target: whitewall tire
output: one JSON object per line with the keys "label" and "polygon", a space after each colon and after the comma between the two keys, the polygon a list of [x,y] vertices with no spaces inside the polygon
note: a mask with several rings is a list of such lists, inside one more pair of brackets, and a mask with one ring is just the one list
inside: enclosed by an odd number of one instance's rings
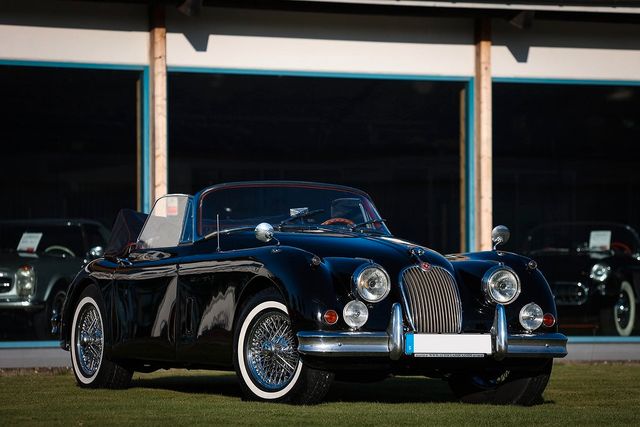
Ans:
{"label": "whitewall tire", "polygon": [[104,318],[105,308],[100,292],[95,285],[89,285],[81,294],[76,303],[73,312],[70,347],[72,366],[77,383],[80,387],[93,388],[103,387],[108,388],[126,388],[130,382],[132,375],[131,371],[105,358],[105,322]]}
{"label": "whitewall tire", "polygon": [[269,289],[260,292],[249,299],[241,311],[234,335],[234,363],[245,398],[253,400],[271,401],[310,404],[319,402],[327,392],[333,378],[331,373],[307,367],[297,351],[297,340],[291,326],[288,310],[279,294],[273,290]]}

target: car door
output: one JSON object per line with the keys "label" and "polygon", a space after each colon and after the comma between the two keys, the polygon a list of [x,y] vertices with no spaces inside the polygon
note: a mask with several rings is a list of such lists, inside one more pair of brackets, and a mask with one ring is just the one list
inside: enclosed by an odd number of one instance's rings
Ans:
{"label": "car door", "polygon": [[190,197],[183,195],[169,195],[158,200],[147,220],[135,247],[126,258],[119,259],[118,266],[114,275],[114,305],[115,317],[113,353],[116,357],[154,361],[175,361],[175,337],[177,285],[177,273],[180,260],[185,250],[183,239],[185,224],[189,223],[188,217],[190,209]]}

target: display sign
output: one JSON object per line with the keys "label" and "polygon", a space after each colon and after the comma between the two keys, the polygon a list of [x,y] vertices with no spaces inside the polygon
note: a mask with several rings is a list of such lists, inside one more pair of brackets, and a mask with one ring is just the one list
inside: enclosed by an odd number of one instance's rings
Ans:
{"label": "display sign", "polygon": [[590,232],[589,249],[594,250],[610,250],[612,232],[609,230],[594,230]]}
{"label": "display sign", "polygon": [[41,239],[44,233],[40,233],[24,232],[18,244],[17,251],[30,252],[36,252]]}

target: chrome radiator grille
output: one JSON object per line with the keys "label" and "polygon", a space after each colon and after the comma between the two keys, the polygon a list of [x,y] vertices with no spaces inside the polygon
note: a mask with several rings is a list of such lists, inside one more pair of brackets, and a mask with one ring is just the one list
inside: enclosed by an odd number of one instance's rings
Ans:
{"label": "chrome radiator grille", "polygon": [[405,309],[409,311],[410,317],[417,333],[457,333],[461,332],[462,314],[461,304],[457,285],[449,272],[441,267],[432,266],[426,271],[416,266],[405,269],[401,274],[401,283],[403,287],[403,296],[406,300]]}

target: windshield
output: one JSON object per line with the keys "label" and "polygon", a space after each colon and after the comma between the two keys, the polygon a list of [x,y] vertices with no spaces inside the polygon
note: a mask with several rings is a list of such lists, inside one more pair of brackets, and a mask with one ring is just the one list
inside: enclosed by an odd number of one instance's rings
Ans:
{"label": "windshield", "polygon": [[605,252],[610,251],[628,254],[638,253],[638,238],[634,230],[627,226],[612,224],[580,223],[572,224],[553,224],[541,226],[534,229],[527,238],[527,252],[533,254],[547,252],[565,253],[586,252]]}
{"label": "windshield", "polygon": [[82,233],[80,227],[69,225],[41,225],[22,223],[0,223],[0,249],[7,251],[36,252],[53,252],[60,251],[73,256],[84,256],[83,241]]}
{"label": "windshield", "polygon": [[374,205],[367,197],[356,191],[317,184],[258,184],[250,186],[242,185],[214,189],[204,193],[201,199],[199,213],[199,234],[205,236],[216,231],[216,218],[219,214],[220,230],[248,227],[253,227],[262,222],[267,222],[275,226],[288,227],[317,227],[339,229],[351,229],[355,227],[360,231],[389,234],[388,230],[382,222],[375,222],[381,219]]}

